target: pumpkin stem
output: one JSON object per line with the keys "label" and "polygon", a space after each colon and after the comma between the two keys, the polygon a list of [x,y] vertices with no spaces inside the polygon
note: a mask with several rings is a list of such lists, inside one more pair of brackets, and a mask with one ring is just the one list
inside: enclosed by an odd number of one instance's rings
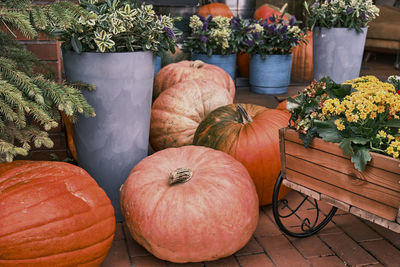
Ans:
{"label": "pumpkin stem", "polygon": [[198,69],[202,67],[204,64],[204,62],[200,60],[195,60],[191,65],[191,67]]}
{"label": "pumpkin stem", "polygon": [[237,104],[237,111],[239,114],[239,122],[243,124],[246,124],[252,122],[252,120],[250,116],[249,116],[247,112],[241,104]]}
{"label": "pumpkin stem", "polygon": [[184,183],[191,179],[192,177],[192,171],[188,169],[184,168],[179,168],[171,172],[170,176],[168,180],[169,185],[173,185],[177,183]]}

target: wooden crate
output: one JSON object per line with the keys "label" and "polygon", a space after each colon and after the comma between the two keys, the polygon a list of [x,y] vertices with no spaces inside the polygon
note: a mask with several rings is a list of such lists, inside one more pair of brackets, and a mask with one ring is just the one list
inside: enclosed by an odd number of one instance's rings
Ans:
{"label": "wooden crate", "polygon": [[372,153],[372,160],[367,166],[364,172],[359,172],[354,166],[349,157],[344,156],[338,144],[326,142],[319,138],[315,138],[308,149],[304,147],[295,130],[286,128],[280,130],[280,137],[282,172],[285,179],[283,184],[317,199],[326,201],[339,208],[386,227],[400,233],[400,161],[380,154]]}

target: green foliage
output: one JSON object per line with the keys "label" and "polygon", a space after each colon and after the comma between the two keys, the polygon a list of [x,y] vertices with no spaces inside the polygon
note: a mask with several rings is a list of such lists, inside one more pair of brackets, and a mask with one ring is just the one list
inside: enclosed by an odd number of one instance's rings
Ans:
{"label": "green foliage", "polygon": [[140,51],[149,51],[160,52],[170,50],[174,52],[175,42],[175,33],[173,29],[174,20],[168,16],[164,15],[158,16],[150,5],[132,3],[132,1],[116,0],[101,1],[93,0],[80,0],[80,7],[86,12],[81,15],[71,25],[59,24],[52,28],[52,33],[64,41],[63,45],[65,50],[73,50],[78,53],[85,52],[117,52]]}
{"label": "green foliage", "polygon": [[313,1],[313,3],[307,3],[310,1],[304,1],[305,12],[305,16],[307,19],[307,25],[312,30],[316,27],[322,27],[331,28],[335,27],[342,28],[353,28],[360,32],[362,27],[364,27],[379,14],[379,9],[374,5],[372,0],[331,0],[327,1]]}
{"label": "green foliage", "polygon": [[255,21],[251,22],[247,28],[243,44],[241,50],[251,54],[260,54],[264,59],[267,55],[282,54],[290,54],[292,49],[302,42],[305,42],[305,33],[295,24],[297,23],[293,15],[288,22],[284,17],[284,13],[279,17],[274,15],[264,20]]}
{"label": "green foliage", "polygon": [[214,54],[219,55],[228,55],[237,53],[245,35],[245,31],[250,23],[246,20],[242,20],[236,17],[230,18],[218,16],[214,17],[208,15],[206,19],[200,15],[193,15],[190,19],[190,34],[184,44],[188,51],[192,53],[207,54],[210,56]]}
{"label": "green foliage", "polygon": [[[52,147],[53,143],[49,137],[47,131],[58,126],[61,110],[75,122],[78,112],[87,116],[95,116],[94,110],[85,100],[79,89],[63,84],[58,84],[41,75],[36,74],[34,70],[43,68],[43,64],[32,54],[24,49],[10,37],[14,35],[16,30],[29,37],[38,36],[35,28],[44,29],[53,24],[61,23],[67,25],[76,18],[77,10],[68,10],[72,3],[58,2],[51,6],[31,6],[31,1],[2,1],[0,5],[0,23],[6,25],[8,30],[7,34],[0,31],[0,161],[12,161],[16,155],[26,155],[32,146],[39,147]],[[60,12],[64,14],[59,16]]]}

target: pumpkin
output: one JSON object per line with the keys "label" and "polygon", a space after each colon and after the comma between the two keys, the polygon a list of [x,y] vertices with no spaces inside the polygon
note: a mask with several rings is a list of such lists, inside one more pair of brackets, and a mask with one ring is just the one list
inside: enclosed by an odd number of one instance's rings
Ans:
{"label": "pumpkin", "polygon": [[63,123],[64,121],[65,130],[67,137],[67,145],[70,152],[74,160],[77,161],[77,153],[75,144],[74,139],[74,132],[73,125],[71,121],[68,116],[66,116],[64,112],[60,112],[62,117]]}
{"label": "pumpkin", "polygon": [[301,43],[296,47],[292,51],[293,57],[292,55],[292,60],[291,79],[296,82],[311,82],[313,79],[313,44],[312,33],[310,30],[306,35],[305,39],[308,43]]}
{"label": "pumpkin", "polygon": [[249,78],[249,55],[248,53],[240,52],[237,55],[237,62],[239,73],[241,77]]}
{"label": "pumpkin", "polygon": [[155,77],[153,91],[153,101],[159,96],[161,92],[174,85],[177,83],[187,80],[200,79],[205,79],[213,81],[228,90],[231,96],[232,102],[235,95],[235,86],[234,82],[228,73],[227,74],[224,70],[217,66],[205,63],[199,60],[194,61],[182,61],[177,63],[173,63],[168,65],[164,67],[159,71]]}
{"label": "pumpkin", "polygon": [[[279,139],[279,129],[287,126],[290,118],[289,113],[282,111],[251,104],[231,104],[217,109],[210,113],[199,125],[195,133],[193,144],[209,147],[223,151],[231,155],[245,166],[249,172],[255,184],[261,206],[272,203],[273,188],[276,180],[281,170]],[[288,192],[288,189],[279,191],[282,196]]]}
{"label": "pumpkin", "polygon": [[251,237],[257,226],[259,212],[257,195],[252,181],[244,166],[227,154],[210,148],[195,146],[185,146],[178,148],[171,148],[160,151],[144,159],[135,166],[121,189],[120,206],[127,226],[133,238],[155,256],[161,259],[180,263],[210,261],[225,257],[234,253],[244,246]]}
{"label": "pumpkin", "polygon": [[197,79],[193,80],[189,80],[176,84],[163,92],[160,95],[153,104],[151,112],[150,133],[150,143],[153,149],[156,151],[170,147],[177,147],[192,144],[194,134],[199,124],[208,113],[219,107],[232,103],[231,97],[227,90],[214,82],[210,80],[204,80]]}
{"label": "pumpkin", "polygon": [[222,3],[211,3],[209,4],[203,5],[198,8],[198,14],[204,17],[206,17],[209,15],[213,16],[211,17],[219,16],[226,17],[230,18],[234,16],[234,15],[230,9],[226,4]]}
{"label": "pumpkin", "polygon": [[70,164],[59,162],[51,162],[16,161],[0,164],[0,266],[72,266],[83,265],[98,266],[104,259],[113,241],[115,226],[114,210],[108,197],[92,178],[83,169]]}
{"label": "pumpkin", "polygon": [[278,110],[287,111],[287,106],[286,108],[287,100],[285,100],[281,102],[277,105],[276,109]]}
{"label": "pumpkin", "polygon": [[[255,11],[254,15],[254,19],[256,20],[260,20],[260,19],[264,20],[274,15],[280,17],[286,8],[287,6],[287,4],[286,4],[280,9],[277,7],[273,5],[269,4],[263,4]],[[284,19],[289,20],[290,20],[291,15],[287,13],[285,13],[283,17]]]}

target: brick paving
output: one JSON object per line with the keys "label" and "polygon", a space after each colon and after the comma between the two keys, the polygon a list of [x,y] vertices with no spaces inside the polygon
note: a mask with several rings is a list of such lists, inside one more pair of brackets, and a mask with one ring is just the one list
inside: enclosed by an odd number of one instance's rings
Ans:
{"label": "brick paving", "polygon": [[[127,266],[148,267],[156,267],[160,266],[167,267],[174,266],[181,267],[251,267],[288,266],[292,267],[299,266],[321,266],[325,267],[338,266],[391,266],[396,267],[400,266],[400,234],[396,233],[347,213],[338,211],[329,224],[315,235],[305,238],[295,238],[283,234],[275,223],[272,213],[272,206],[268,205],[260,208],[259,222],[256,230],[247,244],[233,255],[216,261],[209,262],[178,264],[165,261],[158,259],[153,256],[131,238],[128,230],[123,223],[118,223],[114,241],[107,257],[101,267],[123,267]],[[286,197],[292,201],[301,197],[296,191],[291,191]],[[330,206],[319,203],[325,213],[330,210]],[[315,210],[308,208],[309,218],[314,214]],[[296,227],[290,228],[295,231]],[[291,224],[295,225],[293,220]]]}

